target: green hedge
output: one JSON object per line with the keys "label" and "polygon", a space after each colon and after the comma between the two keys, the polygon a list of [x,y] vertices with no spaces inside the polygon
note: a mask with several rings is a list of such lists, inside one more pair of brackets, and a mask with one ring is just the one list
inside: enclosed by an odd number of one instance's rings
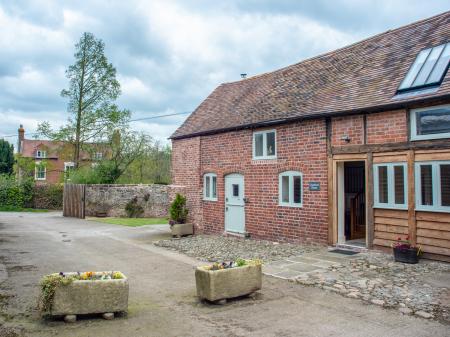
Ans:
{"label": "green hedge", "polygon": [[63,184],[56,184],[54,185],[37,185],[34,187],[33,200],[33,207],[39,209],[48,209],[57,210],[62,209],[63,195]]}
{"label": "green hedge", "polygon": [[6,175],[0,175],[0,210],[19,210],[25,208],[48,209],[62,209],[63,191],[63,184],[49,185],[35,185],[33,179],[28,179],[16,180],[14,176]]}
{"label": "green hedge", "polygon": [[0,177],[0,207],[19,208],[28,207],[32,207],[33,191],[33,181],[26,179],[20,182],[16,181],[14,176],[3,174]]}

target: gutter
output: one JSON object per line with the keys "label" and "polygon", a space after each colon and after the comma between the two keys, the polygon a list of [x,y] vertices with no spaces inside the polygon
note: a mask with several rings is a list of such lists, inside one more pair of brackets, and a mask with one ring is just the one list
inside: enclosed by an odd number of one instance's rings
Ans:
{"label": "gutter", "polygon": [[349,110],[345,110],[334,112],[328,112],[314,113],[304,116],[299,116],[287,118],[244,124],[236,126],[224,128],[209,130],[178,136],[172,136],[167,139],[174,140],[197,137],[198,136],[204,136],[240,130],[257,128],[261,127],[285,124],[307,120],[317,119],[329,117],[337,117],[361,114],[374,113],[400,109],[404,109],[409,108],[413,105],[438,102],[444,100],[450,99],[450,94],[446,94],[444,95],[431,97],[392,103],[365,108],[361,108]]}

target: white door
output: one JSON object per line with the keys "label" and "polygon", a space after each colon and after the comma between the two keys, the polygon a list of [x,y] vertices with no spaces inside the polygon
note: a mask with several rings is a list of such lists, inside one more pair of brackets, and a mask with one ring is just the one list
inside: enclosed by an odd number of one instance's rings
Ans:
{"label": "white door", "polygon": [[245,212],[244,189],[244,177],[239,174],[232,174],[225,177],[225,231],[229,232],[244,233],[245,231]]}

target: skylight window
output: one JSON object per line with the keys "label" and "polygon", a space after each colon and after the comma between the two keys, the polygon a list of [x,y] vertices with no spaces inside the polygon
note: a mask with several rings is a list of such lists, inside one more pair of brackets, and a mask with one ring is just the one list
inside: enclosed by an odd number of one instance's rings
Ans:
{"label": "skylight window", "polygon": [[413,64],[399,87],[398,91],[404,91],[432,86],[436,86],[440,84],[444,77],[449,65],[450,55],[450,42],[435,47],[422,50],[417,56]]}

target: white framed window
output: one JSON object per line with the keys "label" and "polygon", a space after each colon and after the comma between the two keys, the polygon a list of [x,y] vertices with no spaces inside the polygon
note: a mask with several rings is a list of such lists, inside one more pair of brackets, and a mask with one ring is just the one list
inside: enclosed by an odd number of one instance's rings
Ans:
{"label": "white framed window", "polygon": [[204,200],[215,201],[217,201],[217,175],[212,173],[208,173],[204,175],[204,182],[203,186],[204,192]]}
{"label": "white framed window", "polygon": [[74,162],[64,162],[64,166],[65,178],[66,180],[70,180],[70,176],[72,172],[73,171],[75,166]]}
{"label": "white framed window", "polygon": [[411,122],[411,140],[424,140],[435,139],[450,138],[450,105],[441,105],[430,107],[411,110],[410,116]]}
{"label": "white framed window", "polygon": [[298,207],[302,207],[303,203],[303,184],[302,173],[295,171],[287,171],[279,174],[279,206]]}
{"label": "white framed window", "polygon": [[101,152],[97,152],[95,153],[94,154],[94,160],[101,160],[103,157],[103,153]]}
{"label": "white framed window", "polygon": [[47,151],[43,150],[37,150],[36,153],[36,158],[47,158]]}
{"label": "white framed window", "polygon": [[416,204],[416,209],[419,210],[427,211],[450,212],[450,161],[429,161],[425,162],[415,162]]}
{"label": "white framed window", "polygon": [[45,164],[40,162],[36,162],[35,167],[35,180],[46,180],[46,168]]}
{"label": "white framed window", "polygon": [[258,131],[253,133],[253,159],[276,159],[277,154],[276,141],[276,130],[267,130],[263,131]]}
{"label": "white framed window", "polygon": [[374,207],[379,208],[407,209],[408,205],[407,194],[407,163],[381,163],[374,165]]}

